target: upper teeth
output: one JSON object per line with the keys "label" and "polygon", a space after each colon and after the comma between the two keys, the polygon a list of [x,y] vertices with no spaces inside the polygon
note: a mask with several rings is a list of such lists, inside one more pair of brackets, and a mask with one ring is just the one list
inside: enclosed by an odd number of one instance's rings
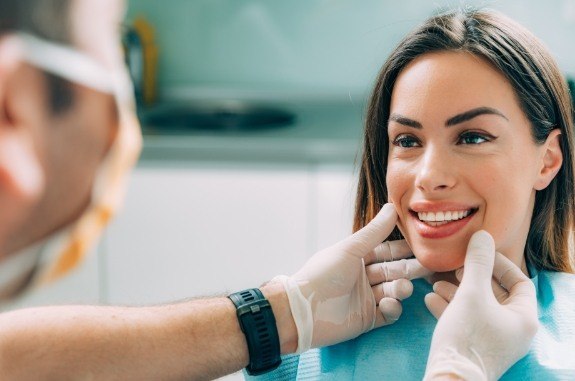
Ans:
{"label": "upper teeth", "polygon": [[434,222],[449,221],[461,219],[469,215],[470,211],[466,210],[467,211],[453,211],[431,212],[418,212],[419,219],[423,221]]}

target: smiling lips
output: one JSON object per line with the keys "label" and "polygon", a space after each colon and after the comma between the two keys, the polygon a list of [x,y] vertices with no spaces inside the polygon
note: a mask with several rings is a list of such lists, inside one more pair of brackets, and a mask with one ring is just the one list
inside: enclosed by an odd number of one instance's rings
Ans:
{"label": "smiling lips", "polygon": [[454,221],[462,219],[468,216],[473,210],[466,210],[464,211],[451,211],[427,212],[418,212],[418,218],[422,221],[426,222],[432,226],[437,226],[445,224],[451,221]]}
{"label": "smiling lips", "polygon": [[478,209],[472,208],[471,209],[459,210],[429,211],[421,211],[421,209],[416,212],[412,210],[410,214],[414,220],[416,230],[423,238],[444,238],[453,235],[464,227],[472,218],[477,210]]}

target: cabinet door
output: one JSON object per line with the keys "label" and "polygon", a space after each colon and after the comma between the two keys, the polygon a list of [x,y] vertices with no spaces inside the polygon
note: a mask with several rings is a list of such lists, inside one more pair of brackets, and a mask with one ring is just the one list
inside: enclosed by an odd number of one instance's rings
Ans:
{"label": "cabinet door", "polygon": [[13,302],[2,305],[2,311],[26,307],[39,306],[55,304],[96,304],[101,301],[100,288],[101,284],[100,282],[101,246],[96,246],[79,266],[65,276],[50,284],[30,291],[20,298]]}
{"label": "cabinet door", "polygon": [[315,172],[315,190],[317,201],[317,210],[316,223],[317,235],[315,251],[330,246],[351,234],[352,232],[355,197],[357,186],[357,176],[352,165],[326,165],[318,166]]}
{"label": "cabinet door", "polygon": [[164,164],[160,166],[140,166],[133,173],[124,208],[108,231],[105,248],[106,297],[108,302],[134,304],[164,302],[197,296],[220,294],[256,286],[278,274],[289,274],[298,269],[309,255],[311,240],[309,232],[309,206],[310,172],[305,168],[286,168],[255,166],[248,168],[244,166],[202,165],[179,167]]}

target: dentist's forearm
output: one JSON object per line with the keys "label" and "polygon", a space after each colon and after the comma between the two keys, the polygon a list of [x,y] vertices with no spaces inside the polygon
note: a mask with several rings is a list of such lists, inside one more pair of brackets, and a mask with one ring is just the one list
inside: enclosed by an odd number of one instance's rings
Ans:
{"label": "dentist's forearm", "polygon": [[[85,306],[44,307],[15,311],[0,315],[0,374],[2,380],[189,380],[211,379],[240,370],[248,364],[249,358],[245,337],[240,328],[233,303],[227,297],[189,301],[172,305],[152,307],[107,307]],[[276,317],[282,353],[289,353],[295,351],[297,335],[283,286],[269,285],[261,289],[269,301]]]}

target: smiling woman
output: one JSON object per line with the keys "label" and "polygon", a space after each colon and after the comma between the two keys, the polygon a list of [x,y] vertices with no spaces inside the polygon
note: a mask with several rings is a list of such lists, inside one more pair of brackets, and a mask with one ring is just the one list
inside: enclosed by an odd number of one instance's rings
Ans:
{"label": "smiling woman", "polygon": [[485,229],[493,235],[497,249],[527,272],[524,253],[536,192],[546,188],[561,168],[562,156],[559,140],[561,136],[560,128],[553,129],[542,144],[534,142],[529,122],[518,101],[512,86],[503,74],[487,61],[467,52],[434,52],[419,56],[404,68],[396,80],[391,97],[388,131],[389,147],[386,179],[389,200],[395,204],[400,217],[399,229],[422,264],[435,271],[450,271],[462,266],[468,241],[473,233]]}
{"label": "smiling woman", "polygon": [[[531,276],[538,290],[541,329],[531,352],[508,372],[504,378],[532,377],[546,379],[553,376],[575,376],[575,363],[564,360],[556,349],[575,345],[575,333],[572,328],[557,321],[571,321],[575,318],[572,300],[575,292],[572,244],[574,232],[573,115],[567,85],[554,61],[543,45],[526,29],[504,16],[491,11],[471,11],[445,14],[430,19],[401,42],[382,68],[373,93],[367,117],[364,151],[356,206],[355,229],[363,227],[386,201],[393,202],[399,214],[398,227],[390,239],[405,238],[417,259],[430,270],[446,272],[463,266],[467,244],[472,234],[479,230],[487,230],[493,236],[496,248]],[[420,317],[412,320],[410,326],[392,328],[408,334],[416,327],[419,332],[428,332],[431,323]],[[413,347],[400,342],[405,361],[413,365],[414,356],[403,351]],[[359,354],[373,338],[367,338],[354,345]],[[419,284],[414,293],[415,298],[424,293],[425,284]],[[399,332],[380,332],[380,339],[392,337]],[[428,338],[420,341],[420,350],[428,347]],[[406,367],[407,375],[414,375],[415,367]],[[422,306],[412,306],[415,315]],[[354,372],[363,369],[354,362]],[[556,356],[537,357],[544,353]]]}
{"label": "smiling woman", "polygon": [[[469,12],[444,15],[431,19],[406,38],[391,55],[381,72],[370,104],[355,221],[355,229],[362,227],[388,199],[396,204],[400,217],[399,229],[394,232],[395,240],[405,235],[419,260],[432,269],[440,271],[452,270],[462,265],[465,246],[472,232],[482,228],[494,235],[496,247],[526,271],[528,264],[540,269],[573,272],[572,256],[569,250],[569,241],[573,234],[573,120],[567,85],[555,63],[545,48],[532,34],[512,20],[492,12]],[[456,211],[458,221],[436,226],[437,217]],[[468,213],[467,217],[459,220],[460,212]]]}
{"label": "smiling woman", "polygon": [[[354,225],[355,231],[365,226],[387,201],[394,204],[399,216],[397,227],[389,240],[405,238],[417,260],[435,272],[447,272],[463,267],[466,248],[473,233],[484,229],[493,236],[496,250],[509,258],[532,278],[538,292],[539,328],[530,352],[503,375],[502,379],[575,379],[575,361],[567,355],[575,345],[575,283],[573,253],[575,196],[573,111],[566,82],[546,48],[527,30],[510,19],[496,12],[463,10],[432,17],[406,37],[391,54],[379,74],[368,109]],[[290,364],[298,379],[423,379],[435,319],[425,310],[424,297],[432,288],[424,280],[415,280],[413,297],[403,302],[404,313],[397,323],[363,335],[356,340],[304,354]],[[273,376],[283,380],[289,372],[285,368]]]}

